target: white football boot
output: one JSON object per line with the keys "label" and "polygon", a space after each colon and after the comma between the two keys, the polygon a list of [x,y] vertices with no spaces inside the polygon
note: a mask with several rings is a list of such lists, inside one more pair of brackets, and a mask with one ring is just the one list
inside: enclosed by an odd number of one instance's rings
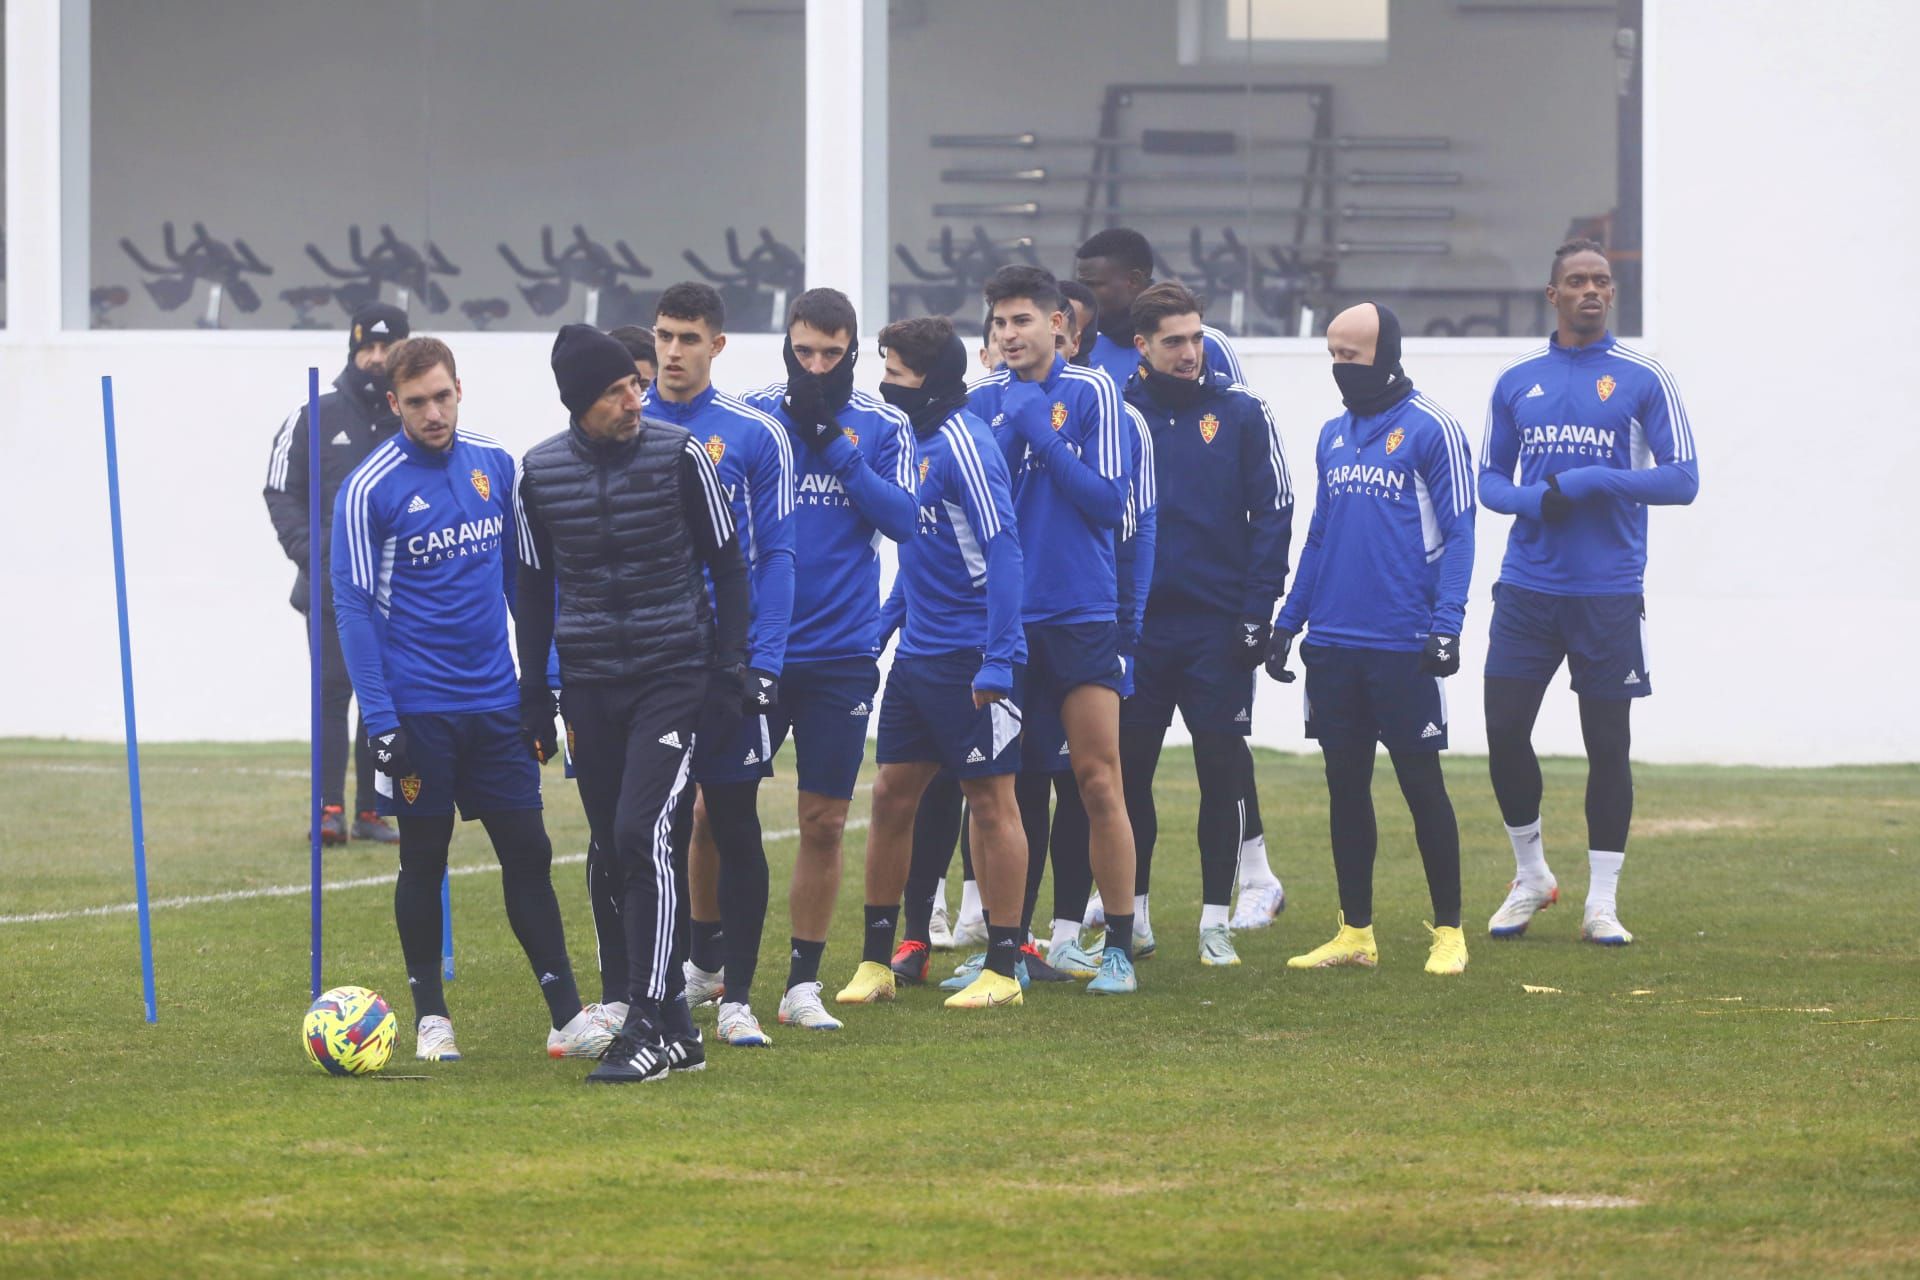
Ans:
{"label": "white football boot", "polygon": [[717,1025],[717,1036],[722,1042],[735,1047],[770,1047],[772,1043],[747,1005],[735,1002],[720,1004]]}
{"label": "white football boot", "polygon": [[1551,876],[1543,883],[1519,879],[1510,882],[1508,897],[1490,919],[1488,929],[1490,936],[1498,938],[1517,937],[1524,934],[1535,914],[1555,904],[1559,897],[1557,881]]}
{"label": "white football boot", "polygon": [[1241,885],[1239,899],[1229,925],[1232,930],[1250,930],[1267,928],[1272,925],[1279,914],[1285,909],[1286,897],[1281,883],[1278,879]]}
{"label": "white football boot", "polygon": [[710,972],[700,968],[688,959],[683,966],[685,985],[685,998],[690,1009],[715,1003],[723,997],[725,992],[724,968]]}
{"label": "white football boot", "polygon": [[815,981],[797,985],[786,992],[778,1006],[778,1020],[780,1024],[818,1031],[836,1031],[842,1029],[844,1024],[825,1010],[821,997],[822,983]]}
{"label": "white football boot", "polygon": [[1632,943],[1633,935],[1619,922],[1615,909],[1603,908],[1591,909],[1585,915],[1580,935],[1582,940],[1606,946],[1624,946]]}
{"label": "white football boot", "polygon": [[547,1039],[547,1053],[550,1058],[583,1058],[598,1059],[612,1041],[615,1032],[607,1027],[600,1005],[588,1004],[564,1027],[551,1030]]}
{"label": "white football boot", "polygon": [[456,1045],[450,1021],[446,1016],[430,1015],[420,1019],[416,1031],[416,1059],[426,1061],[460,1061],[462,1056]]}

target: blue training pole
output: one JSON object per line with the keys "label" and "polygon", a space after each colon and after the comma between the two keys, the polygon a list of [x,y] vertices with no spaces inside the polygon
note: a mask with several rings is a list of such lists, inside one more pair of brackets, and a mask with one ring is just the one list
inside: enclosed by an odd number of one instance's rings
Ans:
{"label": "blue training pole", "polygon": [[321,438],[319,423],[319,368],[308,368],[308,566],[309,584],[308,633],[310,656],[310,999],[317,999],[322,990],[323,921],[322,890],[323,759],[322,754],[322,627],[323,623]]}
{"label": "blue training pole", "polygon": [[139,764],[118,466],[116,429],[111,376],[101,377],[105,432],[105,442],[116,588],[133,853],[145,1019],[149,1023],[157,1023],[157,1006],[144,840],[143,808]]}
{"label": "blue training pole", "polygon": [[450,874],[443,874],[442,890],[443,930],[442,944],[443,956],[443,981],[453,981],[455,974],[455,966],[453,932],[453,924],[451,916],[450,881]]}

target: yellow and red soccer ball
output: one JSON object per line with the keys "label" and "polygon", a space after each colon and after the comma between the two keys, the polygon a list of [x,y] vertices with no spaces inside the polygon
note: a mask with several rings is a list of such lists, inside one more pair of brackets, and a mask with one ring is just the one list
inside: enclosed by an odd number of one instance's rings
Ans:
{"label": "yellow and red soccer ball", "polygon": [[369,1074],[383,1069],[391,1056],[397,1032],[397,1021],[387,1002],[377,993],[364,987],[346,986],[329,990],[311,1005],[303,1022],[303,1041],[307,1056],[314,1065],[334,1076]]}

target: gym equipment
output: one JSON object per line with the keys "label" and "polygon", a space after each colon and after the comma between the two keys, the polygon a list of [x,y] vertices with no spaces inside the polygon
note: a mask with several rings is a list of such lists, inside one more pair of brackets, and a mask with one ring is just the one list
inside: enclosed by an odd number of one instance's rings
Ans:
{"label": "gym equipment", "polygon": [[360,225],[351,224],[348,233],[348,252],[354,266],[344,269],[333,264],[314,242],[305,246],[308,256],[327,276],[348,282],[334,288],[335,299],[349,315],[381,297],[383,286],[393,285],[396,304],[406,311],[416,293],[432,313],[441,314],[448,310],[452,302],[433,276],[458,276],[462,270],[448,260],[432,240],[424,240],[424,252],[399,239],[390,224],[380,225],[381,239],[370,252],[363,252]]}
{"label": "gym equipment", "polygon": [[1043,265],[1032,237],[1017,237],[1001,241],[994,240],[982,226],[975,225],[970,239],[963,244],[958,243],[951,227],[943,227],[937,240],[929,247],[939,255],[944,271],[925,268],[905,244],[895,244],[895,254],[913,278],[914,284],[892,286],[889,311],[896,316],[916,297],[928,314],[953,315],[978,302],[985,279],[1000,267],[1016,259],[1032,265]]}
{"label": "gym equipment", "polygon": [[585,290],[582,323],[610,327],[625,323],[650,323],[657,292],[638,293],[623,282],[623,278],[645,279],[653,275],[652,269],[639,260],[624,240],[616,240],[611,250],[590,238],[582,225],[574,224],[572,242],[556,253],[552,226],[541,228],[541,251],[547,270],[528,267],[504,241],[496,248],[515,273],[535,283],[519,286],[521,294],[537,315],[552,315],[567,303],[575,283]]}
{"label": "gym equipment", "polygon": [[1031,150],[1055,147],[1110,149],[1139,149],[1145,154],[1204,156],[1237,155],[1249,150],[1330,149],[1340,151],[1393,150],[1449,150],[1450,139],[1440,136],[1342,136],[1335,138],[1308,138],[1284,137],[1242,139],[1233,131],[1144,129],[1139,139],[1124,137],[1045,137],[1033,133],[934,135],[930,144],[937,149],[1004,149]]}
{"label": "gym equipment", "polygon": [[[733,272],[715,270],[691,249],[683,250],[682,258],[718,289],[733,327],[741,331],[775,332],[783,327],[789,298],[805,289],[805,259],[764,227],[759,229],[759,241],[749,254],[742,255],[737,231],[729,226],[723,234]],[[732,321],[735,316],[742,317],[737,325]]]}
{"label": "gym equipment", "polygon": [[111,311],[126,304],[130,297],[129,290],[122,286],[101,286],[90,289],[91,328],[102,329],[115,327],[109,318]]}
{"label": "gym equipment", "polygon": [[146,257],[128,237],[120,238],[119,245],[141,270],[157,278],[142,282],[148,294],[163,311],[176,311],[190,300],[202,280],[208,284],[206,305],[195,322],[198,328],[221,329],[224,302],[230,298],[240,310],[249,314],[258,310],[262,302],[246,275],[273,275],[273,268],[261,261],[244,241],[236,237],[231,244],[214,239],[202,222],[191,224],[196,237],[182,249],[178,246],[172,221],[162,224],[163,251],[171,266],[158,265]]}
{"label": "gym equipment", "polygon": [[487,331],[494,322],[504,318],[509,312],[509,302],[504,298],[492,297],[464,300],[459,308],[476,331]]}
{"label": "gym equipment", "polygon": [[334,290],[326,286],[305,286],[283,290],[278,296],[291,307],[296,315],[292,329],[317,329],[326,327],[313,313],[334,300]]}

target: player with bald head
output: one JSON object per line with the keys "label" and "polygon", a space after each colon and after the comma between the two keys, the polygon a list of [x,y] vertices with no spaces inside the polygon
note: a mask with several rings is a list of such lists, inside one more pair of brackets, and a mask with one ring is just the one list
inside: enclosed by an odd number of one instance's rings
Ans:
{"label": "player with bald head", "polygon": [[1377,742],[1386,746],[1414,823],[1434,912],[1427,973],[1463,973],[1468,957],[1460,928],[1459,831],[1437,756],[1448,745],[1444,679],[1460,669],[1458,644],[1473,561],[1474,484],[1466,437],[1454,418],[1415,388],[1401,366],[1400,326],[1392,310],[1369,301],[1341,312],[1328,324],[1327,344],[1346,411],[1323,426],[1316,449],[1317,499],[1292,590],[1276,617],[1266,670],[1277,681],[1294,679],[1286,664],[1294,639],[1304,629],[1307,734],[1321,744],[1329,793],[1331,839],[1341,910],[1341,926],[1332,941],[1288,961],[1289,968],[1374,967],[1379,959],[1372,924],[1372,873],[1378,840],[1371,791]]}

